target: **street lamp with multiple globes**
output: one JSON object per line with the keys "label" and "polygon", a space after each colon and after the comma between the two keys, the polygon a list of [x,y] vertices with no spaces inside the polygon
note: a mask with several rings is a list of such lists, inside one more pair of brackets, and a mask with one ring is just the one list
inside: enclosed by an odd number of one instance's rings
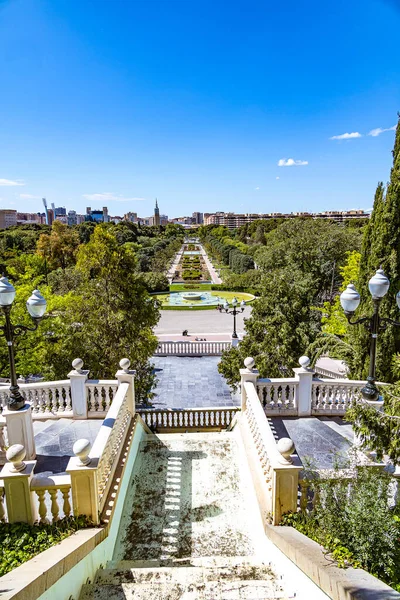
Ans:
{"label": "street lamp with multiple globes", "polygon": [[232,305],[233,309],[232,311],[229,311],[229,306],[230,306],[227,300],[226,299],[223,307],[226,313],[228,314],[232,314],[234,318],[234,327],[232,337],[233,338],[237,339],[238,337],[236,330],[236,315],[241,313],[245,310],[246,302],[243,300],[241,301],[240,306],[240,312],[237,308],[239,303],[236,297],[234,297],[232,301]]}
{"label": "street lamp with multiple globes", "polygon": [[15,298],[16,292],[14,286],[10,283],[6,277],[0,277],[0,308],[2,309],[5,319],[5,324],[0,327],[0,335],[4,336],[7,342],[9,358],[10,372],[10,396],[8,402],[8,409],[12,411],[16,411],[24,407],[26,401],[21,394],[17,382],[14,353],[14,338],[27,331],[35,331],[46,310],[46,301],[38,290],[34,290],[32,294],[26,303],[27,309],[34,322],[34,326],[30,328],[24,325],[16,325],[12,324],[10,316],[12,304]]}
{"label": "street lamp with multiple globes", "polygon": [[[341,304],[350,325],[356,325],[362,323],[371,332],[369,372],[366,385],[362,388],[361,392],[365,401],[375,403],[379,398],[379,392],[375,382],[376,355],[377,339],[380,332],[386,329],[389,324],[400,327],[400,323],[389,318],[380,317],[379,313],[380,303],[382,299],[388,291],[390,284],[389,280],[382,269],[378,269],[376,273],[369,281],[369,290],[371,294],[373,302],[373,315],[370,317],[362,317],[353,322],[351,319],[360,303],[360,297],[353,284],[349,284],[340,297]],[[396,295],[396,303],[400,309],[400,291]]]}

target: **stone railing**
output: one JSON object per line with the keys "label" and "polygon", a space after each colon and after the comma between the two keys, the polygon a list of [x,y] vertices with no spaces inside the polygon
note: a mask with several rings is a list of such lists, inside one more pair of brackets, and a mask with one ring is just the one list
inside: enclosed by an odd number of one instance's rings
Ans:
{"label": "stone railing", "polygon": [[90,461],[97,464],[96,483],[96,493],[99,505],[99,513],[103,510],[109,488],[124,445],[125,438],[133,416],[132,406],[128,399],[127,395],[129,387],[129,383],[121,383],[116,394],[114,401],[100,430],[96,438],[94,445],[89,454]]}
{"label": "stone railing", "polygon": [[324,379],[313,379],[311,393],[311,414],[316,415],[343,415],[352,402],[361,398],[361,390],[365,383],[364,381],[360,381],[343,379],[328,380]]}
{"label": "stone railing", "polygon": [[[260,379],[257,370],[252,367],[241,371],[242,401],[244,396],[243,386],[245,381],[249,380],[249,373],[253,374],[251,380],[256,387],[259,400],[267,416],[325,416],[330,415],[343,416],[353,401],[361,400],[361,388],[365,385],[364,381],[344,379],[330,379],[317,378],[314,371],[308,367],[310,360],[304,356],[299,359],[300,368],[294,368],[295,378]],[[254,365],[254,359],[247,358],[248,364]],[[381,387],[386,384],[378,383]]]}
{"label": "stone railing", "polygon": [[[32,417],[35,418],[64,417],[73,415],[70,380],[60,380],[62,381],[32,383],[19,385],[20,391],[25,400],[31,405]],[[10,393],[8,388],[0,387],[0,405],[3,410],[6,406]]]}
{"label": "stone railing", "polygon": [[206,407],[208,408],[178,409],[139,409],[138,412],[146,425],[154,432],[166,430],[208,430],[212,429],[220,430],[229,428],[240,408],[234,407]]}
{"label": "stone railing", "polygon": [[160,341],[154,354],[157,356],[166,356],[170,355],[181,356],[193,356],[212,355],[217,356],[222,355],[223,352],[231,347],[231,342],[225,341],[176,341]]}
{"label": "stone railing", "polygon": [[86,387],[87,402],[88,416],[91,418],[100,418],[106,414],[109,409],[118,389],[118,384],[116,380],[86,380]]}
{"label": "stone railing", "polygon": [[71,515],[71,479],[69,475],[56,474],[47,476],[37,475],[32,478],[30,489],[37,495],[38,501],[38,509],[39,521],[42,523],[47,523],[51,521],[56,521],[63,517],[67,517]]}
{"label": "stone railing", "polygon": [[297,378],[280,379],[258,379],[257,384],[257,388],[258,396],[266,414],[274,414],[297,415],[297,409],[296,402],[298,382]]}
{"label": "stone railing", "polygon": [[[0,487],[0,520],[7,520],[11,523],[18,522],[33,523],[37,520],[44,522],[56,521],[60,518],[70,515],[72,510],[75,516],[82,514],[90,516],[94,522],[98,523],[113,481],[115,470],[119,467],[134,415],[134,371],[129,370],[129,359],[121,359],[120,364],[121,369],[116,373],[116,381],[90,382],[101,398],[112,401],[92,448],[88,440],[78,440],[73,447],[75,456],[68,463],[67,473],[52,475],[34,473],[37,460],[24,460],[28,456],[28,450],[24,445],[17,443],[8,448],[6,455],[8,461],[2,469]],[[15,431],[15,425],[21,424],[24,429],[22,433],[31,443],[33,435],[32,430],[31,409],[30,405],[23,414],[18,411],[5,411],[6,419],[11,412],[11,431]],[[114,397],[107,389],[115,388]],[[35,457],[34,444],[30,451]],[[3,415],[0,422],[3,423]]]}
{"label": "stone railing", "polygon": [[[298,477],[301,466],[297,457],[293,460],[292,455],[295,450],[293,442],[290,438],[282,438],[277,442],[262,407],[250,372],[248,380],[243,382],[242,410],[243,416],[241,422],[242,432],[254,482],[255,487],[258,491],[263,514],[270,514],[273,525],[279,524],[282,514],[295,510],[297,505]],[[241,374],[246,377],[243,369]]]}
{"label": "stone railing", "polygon": [[61,518],[71,516],[71,477],[66,474],[49,475],[43,474],[34,475],[35,461],[25,461],[26,449],[21,445],[16,444],[10,447],[6,454],[8,461],[3,468],[1,475],[3,484],[0,488],[0,521],[12,523],[19,522],[27,522],[32,524],[36,521],[43,523],[55,522]]}
{"label": "stone railing", "polygon": [[66,469],[71,476],[73,507],[74,515],[85,514],[90,516],[95,523],[99,523],[101,514],[105,506],[112,483],[115,472],[121,462],[129,432],[133,423],[135,411],[134,394],[134,371],[129,370],[130,363],[127,358],[120,361],[121,370],[116,373],[118,387],[92,448],[89,441],[84,439],[77,441],[73,446],[75,457],[71,458]]}

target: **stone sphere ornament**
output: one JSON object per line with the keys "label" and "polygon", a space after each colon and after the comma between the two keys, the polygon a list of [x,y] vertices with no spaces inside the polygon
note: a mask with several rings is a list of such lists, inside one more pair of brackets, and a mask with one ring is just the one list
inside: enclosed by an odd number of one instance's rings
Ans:
{"label": "stone sphere ornament", "polygon": [[81,358],[77,358],[72,361],[72,368],[79,372],[82,370],[83,364],[84,364],[82,359]]}
{"label": "stone sphere ornament", "polygon": [[295,446],[293,440],[285,437],[280,439],[277,444],[277,448],[279,452],[282,456],[285,462],[292,463],[291,454],[293,454],[295,450]]}
{"label": "stone sphere ornament", "polygon": [[126,372],[128,372],[130,367],[131,362],[130,361],[128,358],[122,358],[119,363],[120,368]]}
{"label": "stone sphere ornament", "polygon": [[305,369],[307,369],[311,362],[309,357],[305,356],[301,356],[298,361],[301,367]]}
{"label": "stone sphere ornament", "polygon": [[90,464],[91,460],[88,455],[89,455],[91,448],[91,444],[89,440],[85,439],[80,439],[74,443],[73,447],[73,451],[75,455],[79,460],[82,466],[86,466]]}
{"label": "stone sphere ornament", "polygon": [[246,369],[251,370],[254,366],[255,362],[254,358],[250,357],[246,357],[244,361],[244,367],[245,365]]}
{"label": "stone sphere ornament", "polygon": [[15,444],[10,446],[6,452],[6,457],[8,461],[12,463],[11,471],[15,472],[19,472],[25,469],[25,463],[23,462],[26,455],[26,451],[25,447],[21,444]]}

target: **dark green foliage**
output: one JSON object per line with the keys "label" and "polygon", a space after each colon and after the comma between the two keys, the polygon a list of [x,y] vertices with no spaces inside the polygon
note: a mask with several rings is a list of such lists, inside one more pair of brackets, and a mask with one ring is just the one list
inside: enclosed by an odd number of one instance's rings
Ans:
{"label": "dark green foliage", "polygon": [[291,368],[297,366],[297,361],[319,328],[319,316],[317,312],[312,310],[314,287],[312,278],[295,271],[287,270],[278,270],[269,277],[264,276],[262,283],[263,295],[252,303],[252,312],[250,317],[245,320],[246,335],[240,344],[224,353],[218,368],[231,385],[237,384],[239,377],[239,368],[242,368],[243,360],[248,356],[254,357],[261,377],[274,377],[291,376]]}
{"label": "dark green foliage", "polygon": [[[380,310],[382,316],[389,317],[395,320],[399,320],[399,312],[394,297],[400,289],[400,129],[398,125],[393,153],[393,164],[390,180],[385,193],[383,184],[379,183],[376,191],[373,211],[370,219],[365,229],[357,288],[361,296],[361,302],[356,314],[372,314],[372,303],[371,296],[368,290],[368,281],[375,273],[378,268],[382,267],[391,284],[388,294],[382,299]],[[392,358],[395,353],[400,352],[400,329],[390,326],[380,334],[377,351],[377,378],[382,381],[393,382],[395,378],[392,366]],[[366,376],[368,369],[368,360],[369,337],[367,332],[361,327],[354,327],[349,333],[351,343],[354,347],[354,357],[351,367],[352,374],[360,378]]]}
{"label": "dark green foliage", "polygon": [[67,517],[52,524],[41,524],[29,525],[25,523],[18,523],[12,524],[4,523],[0,523],[0,576],[2,576],[45,550],[58,543],[79,529],[85,528],[94,526],[89,518],[85,516]]}
{"label": "dark green foliage", "polygon": [[184,270],[182,273],[182,278],[185,280],[197,280],[201,278],[201,271],[195,270]]}
{"label": "dark green foliage", "polygon": [[337,469],[333,472],[331,479],[320,479],[317,472],[309,471],[306,477],[310,491],[319,498],[313,511],[284,515],[281,525],[291,525],[326,548],[338,562],[339,566],[344,567],[350,564],[363,568],[390,585],[398,587],[400,583],[400,520],[392,506],[392,489],[393,478],[380,468],[366,467],[352,467],[346,474]]}
{"label": "dark green foliage", "polygon": [[161,273],[150,272],[142,274],[142,279],[148,292],[152,293],[157,292],[161,292],[168,291],[169,287],[169,283],[167,277]]}

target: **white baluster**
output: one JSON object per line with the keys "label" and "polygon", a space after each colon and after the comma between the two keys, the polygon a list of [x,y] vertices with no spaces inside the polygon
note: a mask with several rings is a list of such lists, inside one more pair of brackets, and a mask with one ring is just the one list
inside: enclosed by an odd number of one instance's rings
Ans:
{"label": "white baluster", "polygon": [[48,523],[47,514],[47,509],[45,501],[45,497],[46,491],[43,487],[42,489],[35,490],[39,500],[39,510],[38,510],[40,518],[40,523]]}

